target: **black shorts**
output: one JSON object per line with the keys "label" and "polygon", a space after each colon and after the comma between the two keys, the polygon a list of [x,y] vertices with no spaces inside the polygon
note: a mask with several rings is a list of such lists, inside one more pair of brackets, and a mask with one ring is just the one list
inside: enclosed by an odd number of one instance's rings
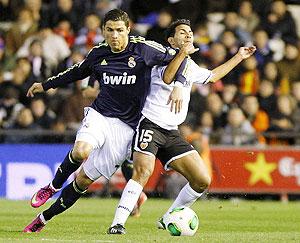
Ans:
{"label": "black shorts", "polygon": [[167,170],[169,163],[176,159],[180,158],[196,150],[189,143],[185,141],[183,137],[180,134],[178,130],[167,130],[162,128],[144,117],[141,120],[137,128],[133,141],[133,147],[134,151],[140,152],[153,155],[158,158]]}

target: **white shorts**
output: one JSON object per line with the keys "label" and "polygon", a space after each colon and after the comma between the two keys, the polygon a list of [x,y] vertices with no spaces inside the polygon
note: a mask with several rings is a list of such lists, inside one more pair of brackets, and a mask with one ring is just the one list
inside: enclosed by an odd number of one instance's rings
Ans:
{"label": "white shorts", "polygon": [[[102,176],[106,177],[108,179],[112,176],[128,156],[130,156],[132,139],[135,131],[129,126],[117,118],[105,117],[91,108],[87,108],[89,109],[75,140],[82,141],[87,141],[82,139],[89,139],[89,144],[91,141],[95,149],[91,152],[88,158],[83,165],[83,168],[86,174],[91,180],[95,180]],[[83,125],[88,124],[88,127]]]}
{"label": "white shorts", "polygon": [[99,148],[103,145],[105,138],[105,134],[103,133],[105,124],[103,117],[99,112],[90,107],[85,107],[84,110],[84,117],[82,121],[81,125],[77,133],[75,142],[80,141],[86,142],[87,143],[93,146],[93,149]]}

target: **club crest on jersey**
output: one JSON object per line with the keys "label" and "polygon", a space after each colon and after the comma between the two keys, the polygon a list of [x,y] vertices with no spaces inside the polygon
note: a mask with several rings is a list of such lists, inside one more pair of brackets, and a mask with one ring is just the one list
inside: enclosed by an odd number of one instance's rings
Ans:
{"label": "club crest on jersey", "polygon": [[129,67],[132,68],[136,66],[136,61],[135,63],[134,57],[129,57],[128,64]]}
{"label": "club crest on jersey", "polygon": [[148,146],[148,142],[143,142],[141,143],[140,144],[140,148],[142,149],[146,149]]}

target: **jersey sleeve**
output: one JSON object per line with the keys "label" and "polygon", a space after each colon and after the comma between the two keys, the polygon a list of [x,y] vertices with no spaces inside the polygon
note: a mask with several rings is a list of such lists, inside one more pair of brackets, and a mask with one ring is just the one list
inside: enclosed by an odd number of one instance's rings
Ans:
{"label": "jersey sleeve", "polygon": [[96,77],[92,74],[89,78],[88,82],[88,86],[93,87],[94,87],[96,81],[97,81]]}
{"label": "jersey sleeve", "polygon": [[[138,49],[146,64],[146,65],[151,66],[159,65],[160,66],[164,66],[168,64],[175,56],[178,52],[176,50],[170,47],[166,47],[154,41],[148,41],[146,40],[141,42]],[[186,66],[187,62],[185,59],[180,66],[177,72],[174,80],[180,82],[184,84],[186,82],[186,78],[183,74],[184,70]]]}
{"label": "jersey sleeve", "polygon": [[176,54],[176,50],[173,49],[168,47],[164,47],[164,46],[154,41],[146,41],[141,44],[139,49],[140,51],[141,56],[143,57],[145,62],[147,66],[161,65],[165,65],[169,63],[174,57]]}
{"label": "jersey sleeve", "polygon": [[67,84],[86,78],[91,75],[92,71],[92,58],[94,54],[92,49],[87,56],[82,62],[74,64],[73,66],[55,76],[48,78],[46,82],[42,83],[43,89],[46,91],[50,89],[51,88],[55,88],[67,85]]}
{"label": "jersey sleeve", "polygon": [[195,83],[203,84],[207,84],[212,76],[212,71],[205,68],[199,67],[193,60],[189,59],[188,61],[189,71],[192,75],[191,81]]}

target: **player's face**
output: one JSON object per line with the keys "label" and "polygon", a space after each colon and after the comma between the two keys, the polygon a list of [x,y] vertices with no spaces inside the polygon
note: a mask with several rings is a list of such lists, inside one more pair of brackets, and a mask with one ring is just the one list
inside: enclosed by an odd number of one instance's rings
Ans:
{"label": "player's face", "polygon": [[175,47],[180,48],[186,43],[193,43],[194,39],[193,37],[193,33],[190,27],[190,26],[183,24],[182,25],[178,25],[175,29],[174,40],[173,38]]}
{"label": "player's face", "polygon": [[109,20],[109,22],[108,20],[103,28],[103,34],[106,41],[111,48],[112,52],[118,52],[123,51],[126,47],[128,43],[128,37],[130,30],[130,28],[126,26],[124,22],[122,21],[113,21]]}

